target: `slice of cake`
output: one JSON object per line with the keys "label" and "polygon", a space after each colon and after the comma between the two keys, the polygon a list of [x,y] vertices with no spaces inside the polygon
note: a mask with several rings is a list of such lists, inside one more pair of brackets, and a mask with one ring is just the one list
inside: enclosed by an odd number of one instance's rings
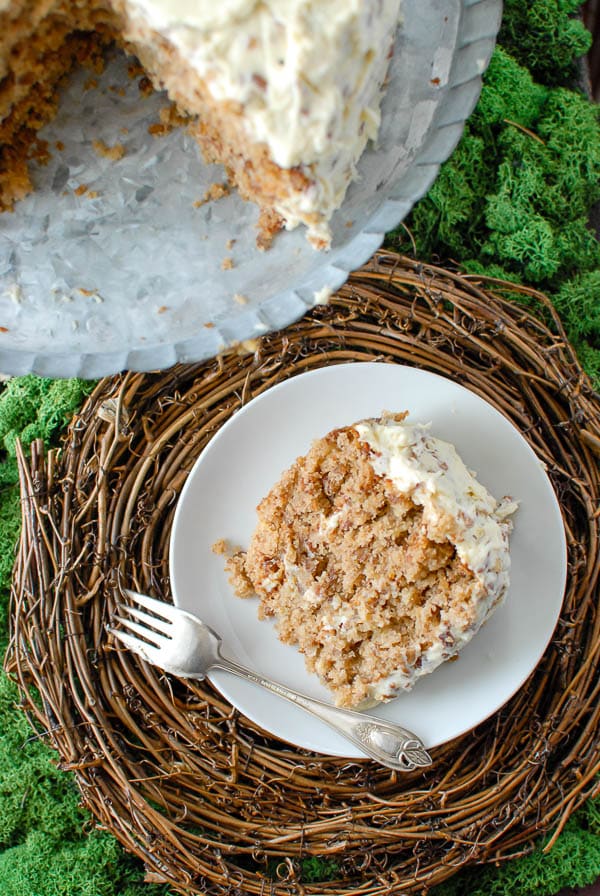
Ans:
{"label": "slice of cake", "polygon": [[307,225],[309,241],[319,248],[330,246],[330,217],[341,204],[367,141],[377,135],[383,90],[399,16],[400,0],[224,0],[219,4],[194,0],[0,0],[0,172],[0,207],[8,208],[30,188],[25,162],[38,129],[53,115],[57,83],[74,64],[88,60],[96,46],[114,38],[138,56],[157,89],[165,87],[181,111],[194,118],[192,129],[208,161],[222,163],[242,196],[260,205],[263,247],[278,229]]}
{"label": "slice of cake", "polygon": [[226,562],[235,591],[241,597],[259,595],[259,618],[274,617],[280,640],[297,646],[305,657],[308,669],[318,675],[340,705],[356,707],[390,699],[459,652],[504,598],[509,584],[509,516],[517,507],[509,498],[498,502],[467,469],[453,446],[430,435],[428,426],[407,423],[403,414],[368,420],[332,432],[317,441],[285,473],[258,507],[258,523],[247,550],[235,553]]}

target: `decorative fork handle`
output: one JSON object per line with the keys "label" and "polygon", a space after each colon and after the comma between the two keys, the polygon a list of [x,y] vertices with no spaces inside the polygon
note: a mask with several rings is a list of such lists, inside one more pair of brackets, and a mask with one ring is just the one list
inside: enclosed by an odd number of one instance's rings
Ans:
{"label": "decorative fork handle", "polygon": [[299,693],[268,678],[257,674],[233,661],[220,656],[209,668],[227,671],[241,678],[255,683],[302,708],[320,719],[353,743],[367,755],[386,767],[400,771],[407,771],[431,765],[431,757],[418,737],[400,726],[357,711],[343,709]]}

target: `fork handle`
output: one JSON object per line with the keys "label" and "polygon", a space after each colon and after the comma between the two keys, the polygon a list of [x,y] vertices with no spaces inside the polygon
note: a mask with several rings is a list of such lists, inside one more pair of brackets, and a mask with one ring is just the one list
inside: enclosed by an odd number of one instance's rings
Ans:
{"label": "fork handle", "polygon": [[211,669],[220,669],[254,683],[300,707],[318,718],[353,743],[368,756],[386,767],[400,771],[407,771],[431,765],[432,760],[420,739],[413,733],[397,725],[357,711],[340,708],[300,693],[252,671],[231,660],[219,656],[219,660],[211,664]]}

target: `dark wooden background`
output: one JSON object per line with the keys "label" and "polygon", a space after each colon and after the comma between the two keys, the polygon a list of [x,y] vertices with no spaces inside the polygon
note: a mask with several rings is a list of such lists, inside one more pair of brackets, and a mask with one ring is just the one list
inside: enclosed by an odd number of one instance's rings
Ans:
{"label": "dark wooden background", "polygon": [[583,8],[584,22],[593,35],[594,39],[593,44],[588,56],[589,70],[593,96],[596,101],[600,101],[600,0],[587,0]]}

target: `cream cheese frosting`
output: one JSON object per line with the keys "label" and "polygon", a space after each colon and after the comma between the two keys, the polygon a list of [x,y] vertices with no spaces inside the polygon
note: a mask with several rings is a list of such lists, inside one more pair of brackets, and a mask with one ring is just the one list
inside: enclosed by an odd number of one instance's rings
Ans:
{"label": "cream cheese frosting", "polygon": [[466,631],[441,612],[440,635],[422,654],[418,668],[402,669],[372,685],[370,695],[372,703],[390,699],[400,690],[411,688],[418,677],[432,671],[442,662],[457,654],[504,599],[509,586],[510,561],[509,540],[512,524],[509,518],[519,505],[509,497],[497,501],[467,468],[453,445],[430,435],[430,425],[414,424],[385,417],[380,420],[365,420],[353,426],[360,438],[370,449],[372,466],[379,475],[390,479],[399,492],[423,508],[423,521],[431,538],[440,541],[446,539],[451,541],[460,559],[474,574],[480,585],[476,617]]}
{"label": "cream cheese frosting", "polygon": [[267,145],[272,159],[282,168],[300,167],[312,183],[308,190],[274,206],[290,229],[302,222],[308,225],[311,242],[330,244],[328,222],[334,210],[341,204],[350,181],[356,177],[356,165],[368,140],[376,137],[380,122],[380,107],[389,60],[389,53],[399,21],[400,0],[262,0],[223,0],[216,4],[206,0],[127,0],[127,13],[134,27],[137,17],[172,43],[187,63],[202,78],[215,101],[234,102],[242,107],[249,140]]}

